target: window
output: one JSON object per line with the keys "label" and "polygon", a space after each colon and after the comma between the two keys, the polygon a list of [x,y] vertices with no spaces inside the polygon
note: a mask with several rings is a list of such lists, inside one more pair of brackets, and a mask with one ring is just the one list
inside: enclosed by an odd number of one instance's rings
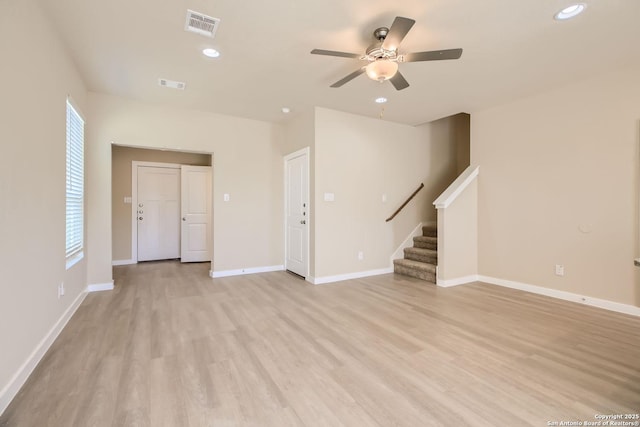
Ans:
{"label": "window", "polygon": [[84,225],[83,205],[84,191],[84,121],[68,99],[67,103],[66,128],[66,252],[67,268],[82,258]]}

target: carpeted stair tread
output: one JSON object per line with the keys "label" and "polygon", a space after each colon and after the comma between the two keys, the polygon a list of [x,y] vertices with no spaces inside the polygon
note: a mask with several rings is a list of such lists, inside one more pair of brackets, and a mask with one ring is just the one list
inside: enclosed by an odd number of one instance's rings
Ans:
{"label": "carpeted stair tread", "polygon": [[394,261],[394,272],[400,274],[406,275],[430,282],[435,284],[436,276],[435,271],[437,266],[408,259],[398,259]]}
{"label": "carpeted stair tread", "polygon": [[413,238],[414,246],[418,248],[433,249],[433,250],[437,249],[437,237],[425,236],[417,236]]}
{"label": "carpeted stair tread", "polygon": [[437,222],[429,222],[422,226],[422,236],[417,236],[413,238],[413,247],[404,248],[404,259],[397,259],[393,261],[395,273],[413,277],[433,283],[436,283],[437,247],[438,240],[437,237]]}
{"label": "carpeted stair tread", "polygon": [[437,225],[427,224],[429,225],[425,225],[422,227],[423,235],[424,236],[433,237],[437,237]]}
{"label": "carpeted stair tread", "polygon": [[422,262],[424,263],[437,264],[437,250],[422,248],[413,247],[409,247],[404,249],[404,258],[407,259]]}
{"label": "carpeted stair tread", "polygon": [[417,261],[413,260],[403,259],[394,259],[394,265],[399,265],[403,266],[417,269],[429,272],[435,273],[436,269],[436,265]]}

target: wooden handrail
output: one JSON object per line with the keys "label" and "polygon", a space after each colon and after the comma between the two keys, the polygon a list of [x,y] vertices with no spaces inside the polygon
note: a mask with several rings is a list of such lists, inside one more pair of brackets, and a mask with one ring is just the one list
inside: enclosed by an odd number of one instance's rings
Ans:
{"label": "wooden handrail", "polygon": [[385,222],[389,222],[411,201],[424,186],[423,182],[420,185],[407,199],[389,218],[387,218]]}

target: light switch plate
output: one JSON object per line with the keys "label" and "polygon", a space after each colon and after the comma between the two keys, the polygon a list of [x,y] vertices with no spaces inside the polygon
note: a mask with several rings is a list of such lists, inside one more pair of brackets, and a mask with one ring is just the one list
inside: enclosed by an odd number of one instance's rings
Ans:
{"label": "light switch plate", "polygon": [[333,202],[335,200],[335,196],[334,193],[324,193],[324,201]]}

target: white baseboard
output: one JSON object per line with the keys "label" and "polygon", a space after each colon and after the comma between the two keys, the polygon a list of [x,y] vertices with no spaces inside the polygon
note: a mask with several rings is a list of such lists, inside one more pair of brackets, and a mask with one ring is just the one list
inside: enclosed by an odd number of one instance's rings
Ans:
{"label": "white baseboard", "polygon": [[86,292],[81,292],[54,325],[47,334],[40,342],[7,384],[0,392],[0,415],[2,414],[27,380],[42,358],[71,318],[85,298],[87,294]]}
{"label": "white baseboard", "polygon": [[218,278],[250,274],[279,271],[284,271],[284,265],[274,265],[276,266],[271,266],[248,268],[234,270],[214,271],[210,270],[209,276],[213,278]]}
{"label": "white baseboard", "polygon": [[451,287],[470,283],[475,282],[479,280],[479,275],[470,275],[466,276],[452,279],[443,279],[437,278],[436,284],[441,287]]}
{"label": "white baseboard", "polygon": [[104,291],[113,290],[114,288],[114,284],[113,280],[111,281],[106,283],[94,284],[89,284],[87,287],[87,292],[93,292]]}
{"label": "white baseboard", "polygon": [[126,260],[113,260],[112,262],[112,266],[119,266],[128,265],[137,264],[137,261],[132,259],[128,259]]}
{"label": "white baseboard", "polygon": [[315,285],[324,284],[347,280],[373,276],[393,273],[393,267],[389,267],[387,268],[379,269],[345,274],[332,276],[318,277],[310,277],[306,280]]}
{"label": "white baseboard", "polygon": [[413,238],[417,236],[422,236],[422,227],[426,223],[420,222],[412,231],[409,235],[400,245],[393,253],[390,258],[390,265],[393,266],[393,260],[398,259],[404,258],[404,249],[413,246]]}
{"label": "white baseboard", "polygon": [[621,313],[636,316],[640,316],[640,307],[587,296],[564,291],[527,284],[519,282],[501,279],[481,275],[477,277],[479,281],[500,286],[511,288],[564,300],[583,304]]}

